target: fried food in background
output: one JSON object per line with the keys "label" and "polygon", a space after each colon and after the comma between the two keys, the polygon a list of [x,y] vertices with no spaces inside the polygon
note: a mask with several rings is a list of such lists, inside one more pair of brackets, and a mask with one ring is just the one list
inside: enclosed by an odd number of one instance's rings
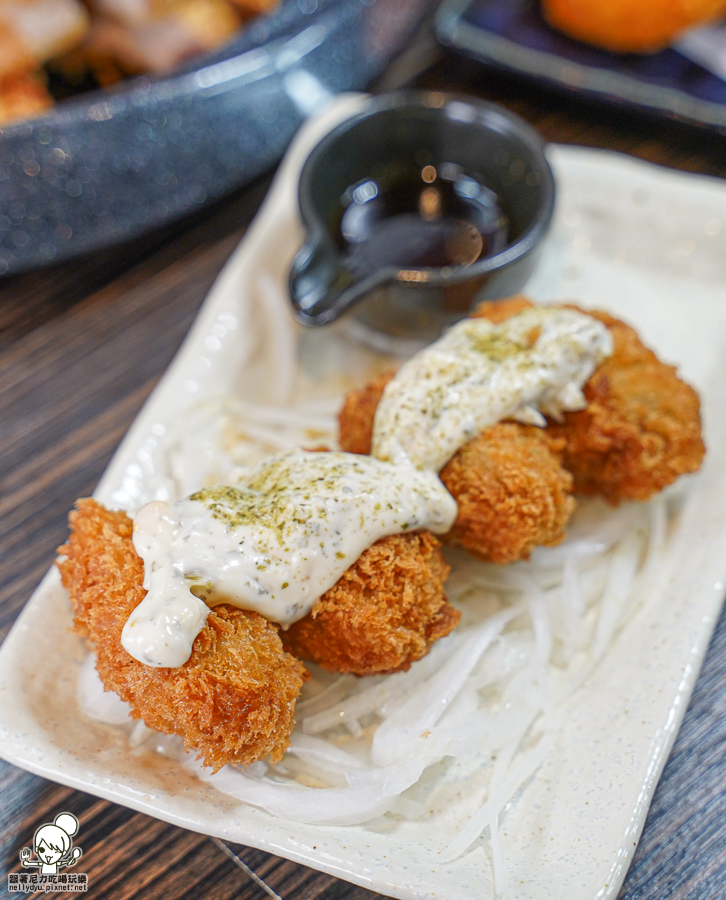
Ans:
{"label": "fried food in background", "polygon": [[[45,79],[39,70],[44,65],[69,86],[88,86],[89,77],[101,86],[107,86],[129,75],[167,72],[189,58],[211,51],[227,42],[252,16],[272,11],[280,0],[86,0],[87,6],[77,0],[0,0],[0,124],[45,112],[52,104],[52,98],[44,88]],[[19,80],[35,72],[34,80]]]}
{"label": "fried food in background", "polygon": [[[565,441],[553,440],[545,430],[513,423],[499,423],[473,438],[458,451],[440,472],[441,481],[458,503],[458,514],[453,528],[443,539],[462,546],[478,557],[502,564],[526,558],[536,545],[552,546],[564,540],[566,526],[576,504],[571,495],[572,477],[561,465],[559,456]],[[375,378],[366,386],[347,395],[339,417],[341,449],[362,454],[370,454],[375,410],[386,385],[395,373],[389,372]],[[507,318],[531,303],[521,298],[514,298],[506,304],[491,304],[491,315]]]}
{"label": "fried food in background", "polygon": [[189,58],[212,50],[228,41],[240,28],[242,19],[236,7],[226,0],[179,0],[164,3],[144,2],[131,4],[114,0],[102,0],[95,4],[91,28],[84,43],[64,59],[58,60],[57,67],[71,79],[77,79],[84,69],[92,71],[99,82],[108,83],[112,80],[111,71],[119,78],[124,74],[157,73],[169,71]]}
{"label": "fried food in background", "polygon": [[0,0],[0,78],[27,74],[37,69],[48,60],[78,43],[87,34],[89,17],[85,6],[77,0]]}
{"label": "fried food in background", "polygon": [[553,27],[578,40],[619,53],[652,53],[664,48],[685,29],[712,21],[726,15],[726,0],[552,0],[551,0],[542,0],[543,15]]}
{"label": "fried food in background", "polygon": [[408,669],[412,663],[425,655],[435,641],[449,633],[459,623],[460,613],[448,603],[442,585],[450,570],[442,556],[439,542],[428,532],[389,536],[380,540],[367,550],[315,604],[310,614],[280,633],[286,650],[304,659],[315,662],[328,670],[359,675],[385,674]]}
{"label": "fried food in background", "polygon": [[0,79],[0,126],[18,120],[41,114],[53,106],[53,100],[39,76],[31,74],[14,76]]}
{"label": "fried food in background", "polygon": [[85,637],[97,655],[97,670],[107,690],[112,690],[131,705],[134,716],[159,731],[182,735],[187,750],[197,750],[205,765],[217,770],[229,761],[245,765],[262,758],[281,759],[294,726],[294,707],[306,673],[301,663],[283,650],[276,628],[258,614],[223,605],[211,610],[204,628],[195,641],[189,661],[179,668],[153,668],[136,661],[120,646],[121,631],[130,613],[143,600],[143,564],[132,546],[132,521],[125,513],[109,511],[91,499],[81,500],[70,516],[71,534],[68,543],[60,548],[58,566],[73,607],[76,632]]}

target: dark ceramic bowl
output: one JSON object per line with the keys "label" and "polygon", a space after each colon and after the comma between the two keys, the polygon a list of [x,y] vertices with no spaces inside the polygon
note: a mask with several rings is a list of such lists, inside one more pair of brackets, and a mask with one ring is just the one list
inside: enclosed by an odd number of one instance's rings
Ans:
{"label": "dark ceramic bowl", "polygon": [[434,0],[283,0],[273,15],[257,19],[231,43],[163,78],[137,78],[106,91],[96,91],[61,103],[47,115],[0,128],[0,275],[15,273],[139,237],[196,210],[265,172],[281,157],[301,123],[330,95],[367,86],[403,45]]}
{"label": "dark ceramic bowl", "polygon": [[[296,316],[306,326],[324,325],[355,306],[355,318],[374,329],[399,337],[428,340],[438,335],[444,327],[465,316],[475,302],[514,294],[524,286],[536,263],[540,244],[550,224],[554,205],[554,181],[539,135],[503,108],[464,96],[429,93],[402,92],[373,98],[360,113],[333,129],[312,151],[302,170],[299,191],[300,212],[309,236],[291,266],[290,289]],[[427,197],[439,204],[453,202],[452,221],[470,214],[460,201],[475,195],[492,205],[502,224],[487,252],[485,232],[479,255],[463,264],[431,251],[427,265],[410,262],[411,242],[402,251],[410,257],[405,263],[396,259],[396,246],[407,241],[404,229],[420,227],[412,218],[417,210],[395,207],[412,200],[419,211],[430,186],[441,194]],[[372,197],[380,205],[363,237],[345,221],[365,215],[364,206]],[[369,241],[367,253],[348,239]],[[484,231],[479,200],[476,229]],[[418,190],[411,191],[411,179],[418,180]],[[375,228],[384,228],[382,239]]]}

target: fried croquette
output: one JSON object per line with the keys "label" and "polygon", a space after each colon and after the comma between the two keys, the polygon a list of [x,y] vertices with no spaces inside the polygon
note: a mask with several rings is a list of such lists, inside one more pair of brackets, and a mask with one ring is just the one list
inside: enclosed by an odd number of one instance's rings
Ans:
{"label": "fried croquette", "polygon": [[[663,363],[642,342],[634,329],[606,312],[581,309],[574,305],[570,307],[599,320],[608,328],[613,338],[614,352],[595,371],[583,389],[588,405],[584,410],[565,413],[561,423],[550,421],[546,430],[552,437],[562,441],[562,463],[573,476],[575,493],[602,496],[611,503],[646,500],[684,474],[698,470],[705,451],[701,435],[700,404],[697,392],[677,376],[676,368]],[[533,304],[521,296],[493,303],[483,302],[471,315],[485,317],[496,324]]]}
{"label": "fried croquette", "polygon": [[644,501],[676,480],[680,475],[696,471],[700,466],[705,450],[701,435],[700,404],[697,392],[678,377],[676,368],[663,363],[642,343],[634,329],[603,311],[586,311],[607,326],[614,339],[614,354],[601,364],[585,386],[584,391],[588,404],[585,410],[565,413],[563,423],[549,423],[548,430],[553,436],[564,438],[563,465],[573,474],[575,492],[601,495],[613,504],[626,500]]}
{"label": "fried croquette", "polygon": [[722,0],[542,0],[543,15],[552,26],[577,39],[618,53],[651,53],[666,47],[675,37],[688,28],[714,20],[726,14],[726,2]]}
{"label": "fried croquette", "polygon": [[273,762],[281,759],[294,726],[294,707],[306,674],[302,664],[284,651],[276,627],[257,614],[222,605],[211,609],[204,628],[195,640],[189,660],[179,668],[152,668],[133,659],[120,644],[121,631],[129,615],[144,597],[143,564],[132,545],[132,520],[123,512],[110,512],[92,499],[84,499],[70,515],[71,533],[67,544],[59,549],[58,567],[72,602],[76,632],[86,638],[97,656],[97,668],[103,684],[131,705],[132,715],[159,731],[182,735],[186,749],[197,751],[204,763],[215,771],[229,762],[245,765],[268,756]]}
{"label": "fried croquette", "polygon": [[[458,503],[458,514],[453,528],[443,539],[464,547],[478,557],[502,564],[527,558],[536,545],[553,546],[564,540],[566,526],[575,507],[575,501],[571,495],[573,477],[560,465],[559,456],[565,441],[553,439],[545,430],[513,423],[500,423],[487,429],[464,445],[440,471],[441,480]],[[365,387],[347,395],[339,417],[340,444],[345,451],[370,454],[375,411],[384,389],[395,373],[387,372],[374,379]],[[513,297],[507,304],[492,304],[494,315],[501,314],[503,319],[521,310],[528,301]]]}
{"label": "fried croquette", "polygon": [[393,535],[382,539],[368,549],[316,603],[309,615],[295,623],[281,635],[285,649],[303,659],[315,662],[328,670],[359,675],[385,674],[408,669],[412,663],[425,655],[435,641],[449,633],[459,623],[460,613],[448,602],[442,586],[450,570],[442,556],[439,542],[428,532]]}
{"label": "fried croquette", "polygon": [[457,501],[458,511],[454,525],[444,539],[463,547],[476,556],[502,564],[528,558],[535,546],[555,546],[564,539],[566,526],[576,506],[572,493],[572,476],[561,466],[558,454],[563,442],[553,441],[545,431],[536,427],[504,422],[487,429],[465,444],[439,473],[443,484]]}
{"label": "fried croquette", "polygon": [[371,451],[375,413],[386,386],[395,377],[395,370],[389,370],[375,377],[364,387],[350,391],[345,397],[339,416],[339,443],[342,450],[361,455],[370,455]]}
{"label": "fried croquette", "polygon": [[33,75],[20,75],[0,79],[0,126],[22,119],[40,115],[52,107],[53,102],[51,97],[42,81]]}

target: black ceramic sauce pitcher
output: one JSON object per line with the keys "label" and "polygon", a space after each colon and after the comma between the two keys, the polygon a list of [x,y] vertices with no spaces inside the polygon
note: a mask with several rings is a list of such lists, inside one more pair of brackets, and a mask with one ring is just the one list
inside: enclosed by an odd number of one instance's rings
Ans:
{"label": "black ceramic sauce pitcher", "polygon": [[293,261],[289,287],[297,319],[307,326],[329,324],[355,304],[357,318],[370,327],[395,336],[427,340],[437,336],[445,326],[463,317],[477,300],[505,296],[521,290],[535,265],[538,246],[550,223],[554,204],[554,180],[537,133],[502,108],[463,96],[404,92],[372,98],[361,112],[333,129],[313,150],[302,169],[299,190],[300,211],[309,236]]}

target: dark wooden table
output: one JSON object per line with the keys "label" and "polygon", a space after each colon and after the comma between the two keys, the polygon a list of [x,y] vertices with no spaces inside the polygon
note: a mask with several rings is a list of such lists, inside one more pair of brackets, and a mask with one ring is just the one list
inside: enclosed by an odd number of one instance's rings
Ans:
{"label": "dark wooden table", "polygon": [[[126,429],[178,348],[209,288],[262,201],[270,179],[262,179],[170,232],[66,265],[0,281],[0,640],[52,561],[54,550],[65,538],[67,513],[76,498],[90,493]],[[264,898],[265,890],[211,839],[173,827],[86,794],[50,783],[0,761],[0,895],[5,896],[8,871],[18,871],[18,851],[31,843],[34,830],[63,810],[80,818],[84,869],[89,875],[89,895],[97,900],[208,898]],[[726,621],[721,619],[673,753],[660,784],[622,895],[622,900],[705,900],[726,895]],[[726,177],[726,138],[572,99],[492,73],[437,50],[424,29],[405,56],[374,88],[381,89],[412,81],[426,87],[465,91],[499,102],[533,124],[547,140],[616,150],[680,170]],[[378,895],[254,849],[234,845],[238,857],[284,900],[364,900]]]}

